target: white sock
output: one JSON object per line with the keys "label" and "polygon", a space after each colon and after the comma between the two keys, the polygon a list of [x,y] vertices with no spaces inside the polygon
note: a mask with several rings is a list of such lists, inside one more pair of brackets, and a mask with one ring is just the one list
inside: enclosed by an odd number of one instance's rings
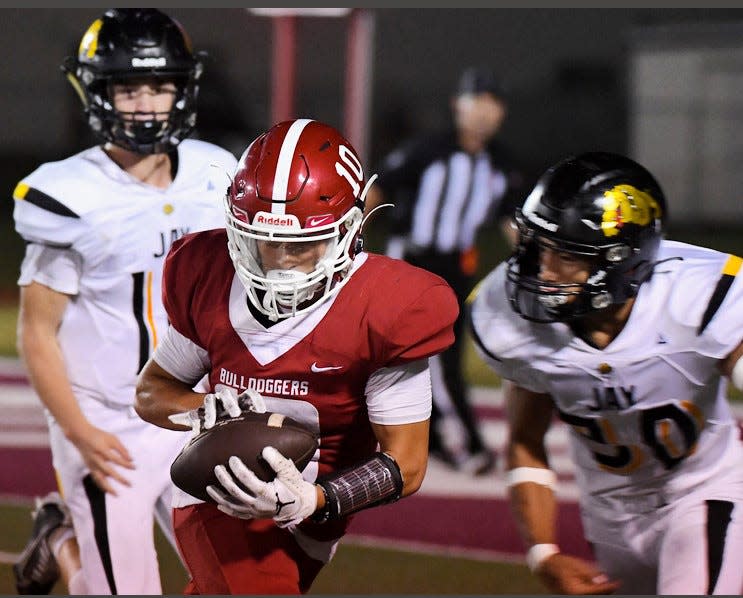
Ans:
{"label": "white sock", "polygon": [[70,595],[85,595],[88,593],[86,584],[82,569],[78,569],[71,577],[68,584],[68,590]]}

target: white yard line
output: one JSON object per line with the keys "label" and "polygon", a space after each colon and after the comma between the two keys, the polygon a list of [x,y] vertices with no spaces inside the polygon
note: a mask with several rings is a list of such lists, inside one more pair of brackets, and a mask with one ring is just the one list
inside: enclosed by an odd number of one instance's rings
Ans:
{"label": "white yard line", "polygon": [[15,553],[3,551],[0,551],[0,564],[12,565],[17,561],[20,556],[20,553]]}

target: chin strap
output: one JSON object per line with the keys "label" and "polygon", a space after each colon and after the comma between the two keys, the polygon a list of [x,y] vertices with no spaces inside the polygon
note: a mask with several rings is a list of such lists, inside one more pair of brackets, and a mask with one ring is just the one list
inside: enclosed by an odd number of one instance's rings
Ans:
{"label": "chin strap", "polygon": [[[359,198],[358,202],[363,211],[363,207],[365,204],[365,199],[368,192],[370,188],[374,181],[378,178],[378,174],[374,174],[367,182]],[[386,207],[394,207],[394,204],[390,203],[384,203],[386,204],[381,204],[372,209],[363,219],[361,224],[359,228],[359,234],[363,233],[363,228],[365,224],[371,215],[379,209]]]}
{"label": "chin strap", "polygon": [[362,231],[365,224],[371,215],[378,210],[382,208],[389,207],[394,207],[395,204],[391,203],[386,203],[378,205],[374,208],[363,218],[359,231],[360,232]]}
{"label": "chin strap", "polygon": [[372,457],[361,463],[317,482],[325,496],[325,507],[313,515],[312,520],[320,523],[330,520],[334,520],[367,508],[399,500],[403,487],[403,479],[399,467],[394,459],[386,453],[377,452]]}
{"label": "chin strap", "polygon": [[232,186],[234,182],[231,174],[227,172],[221,164],[215,163],[213,162],[209,164],[210,167],[220,171],[226,177],[229,182],[228,188]]}

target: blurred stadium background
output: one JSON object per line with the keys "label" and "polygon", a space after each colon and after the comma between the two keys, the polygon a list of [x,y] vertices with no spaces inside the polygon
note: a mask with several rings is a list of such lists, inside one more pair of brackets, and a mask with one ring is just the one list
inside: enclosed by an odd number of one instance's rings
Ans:
{"label": "blurred stadium background", "polygon": [[[198,136],[223,145],[237,154],[278,116],[313,117],[342,128],[366,158],[367,171],[400,140],[446,124],[449,117],[448,99],[461,69],[470,64],[491,64],[510,90],[510,112],[501,136],[522,162],[526,176],[533,181],[548,165],[569,154],[598,149],[625,153],[651,167],[670,197],[671,237],[742,254],[740,192],[743,181],[743,9],[713,8],[332,9],[337,15],[296,15],[280,20],[242,8],[200,9],[166,8],[189,31],[195,49],[209,52],[200,98]],[[0,375],[0,405],[5,415],[0,437],[0,594],[14,593],[9,563],[25,541],[31,524],[28,514],[33,494],[52,484],[43,420],[15,363],[16,278],[23,247],[12,226],[12,190],[17,181],[43,161],[60,159],[93,143],[76,97],[58,68],[64,56],[74,53],[84,29],[102,12],[101,8],[15,9],[0,11],[0,109],[4,117],[0,148],[0,186],[7,195],[0,208],[0,349],[9,372]],[[536,594],[542,590],[521,564],[521,548],[509,519],[498,474],[474,483],[433,466],[425,495],[385,508],[376,516],[360,517],[354,536],[319,579],[313,593],[476,594]],[[465,363],[468,379],[482,390],[477,406],[494,444],[502,442],[502,416],[497,400],[498,380],[483,369],[470,350]],[[583,552],[567,457],[561,460],[566,520],[560,536],[576,552]],[[481,275],[506,256],[507,249],[495,225],[481,237]],[[184,572],[166,550],[163,565],[166,593],[180,593]],[[382,213],[369,228],[370,249],[382,248],[386,220]],[[27,463],[18,460],[24,445],[35,456]]]}

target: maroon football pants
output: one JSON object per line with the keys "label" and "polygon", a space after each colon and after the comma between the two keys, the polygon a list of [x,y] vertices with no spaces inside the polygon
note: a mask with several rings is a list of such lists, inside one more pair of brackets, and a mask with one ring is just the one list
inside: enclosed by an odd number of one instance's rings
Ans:
{"label": "maroon football pants", "polygon": [[296,543],[291,533],[276,526],[273,520],[244,520],[224,514],[210,502],[173,509],[175,532],[178,546],[191,578],[183,593],[190,594],[298,594],[307,592],[324,564],[306,555]]}

